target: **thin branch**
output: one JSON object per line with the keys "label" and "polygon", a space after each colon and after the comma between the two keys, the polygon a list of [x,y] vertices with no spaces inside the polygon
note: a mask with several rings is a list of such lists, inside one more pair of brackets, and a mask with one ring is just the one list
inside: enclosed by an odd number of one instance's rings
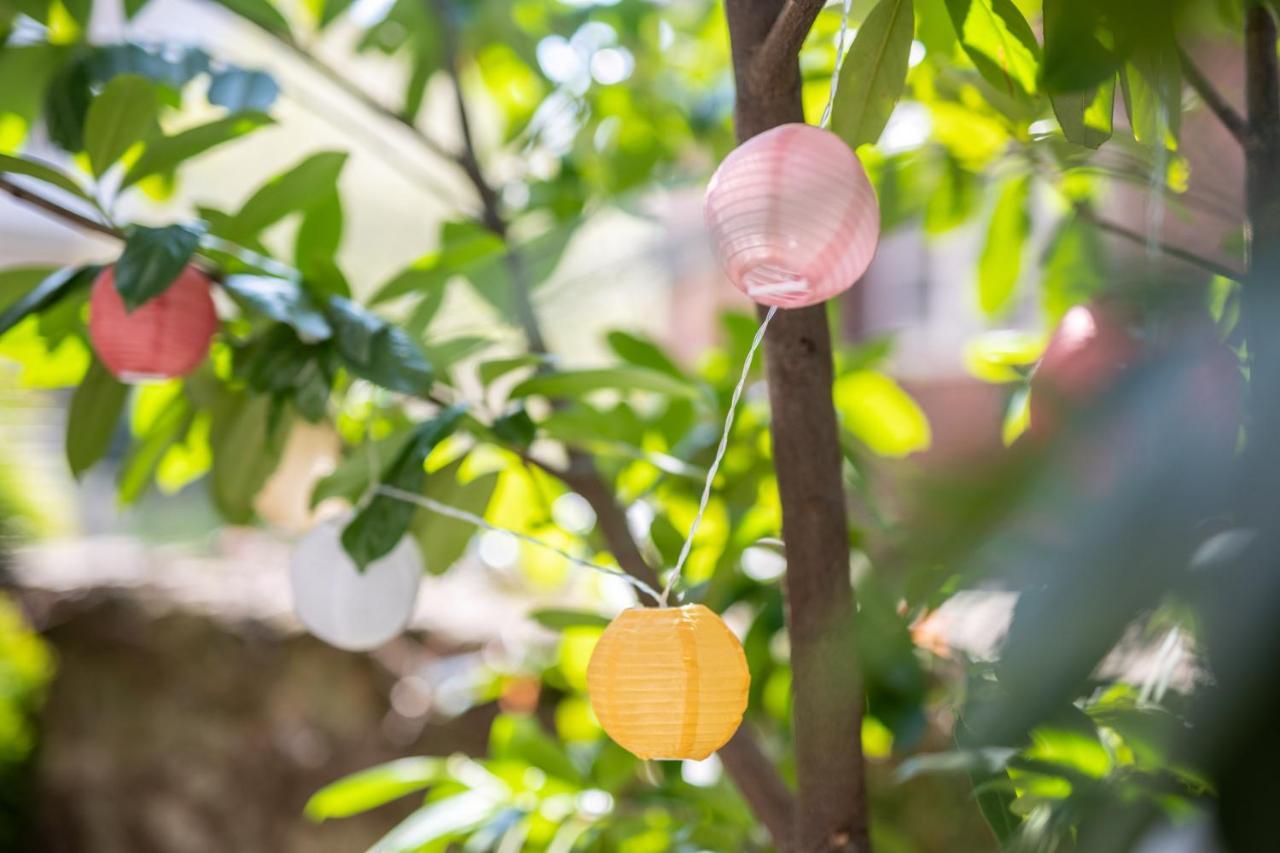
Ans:
{"label": "thin branch", "polygon": [[1203,102],[1239,143],[1246,148],[1253,144],[1253,134],[1248,122],[1223,96],[1202,73],[1185,50],[1179,47],[1178,51],[1184,77]]}
{"label": "thin branch", "polygon": [[817,17],[825,5],[825,0],[787,0],[764,40],[752,57],[749,78],[753,87],[767,86],[771,80],[779,79],[777,71],[785,63],[795,63],[799,52]]}
{"label": "thin branch", "polygon": [[1218,261],[1204,257],[1164,241],[1151,241],[1148,236],[1113,221],[1100,217],[1090,207],[1079,205],[1075,208],[1079,214],[1101,230],[1147,248],[1153,246],[1166,256],[1186,263],[1218,276],[1237,281],[1242,280],[1244,273],[1242,269],[1234,269]]}
{"label": "thin branch", "polygon": [[0,176],[0,190],[22,202],[38,208],[58,219],[81,228],[118,239],[123,239],[123,234],[110,225],[73,210],[14,182],[5,176]]}
{"label": "thin branch", "polygon": [[372,112],[407,129],[419,145],[432,154],[455,164],[459,163],[459,157],[425,132],[404,112],[395,110],[379,101],[348,77],[326,63],[312,52],[292,38],[278,33],[250,18],[241,18],[286,49],[296,58],[337,88]]}

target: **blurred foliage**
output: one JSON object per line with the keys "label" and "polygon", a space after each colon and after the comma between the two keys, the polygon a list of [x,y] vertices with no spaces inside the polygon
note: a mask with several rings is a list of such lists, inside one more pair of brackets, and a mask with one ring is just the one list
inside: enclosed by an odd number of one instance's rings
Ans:
{"label": "blurred foliage", "polygon": [[[1188,96],[1177,48],[1195,38],[1239,39],[1240,0],[884,0],[857,3],[831,126],[857,149],[878,190],[884,228],[941,238],[965,228],[981,250],[973,271],[954,270],[993,327],[966,346],[966,366],[1004,392],[1006,455],[926,480],[912,463],[885,462],[930,448],[931,424],[886,367],[888,341],[841,346],[835,388],[851,503],[851,556],[860,595],[859,634],[869,713],[861,738],[872,765],[878,850],[1106,850],[1130,848],[1148,827],[1209,815],[1214,791],[1242,786],[1239,759],[1261,720],[1232,714],[1257,686],[1241,671],[1209,691],[1202,676],[1169,688],[1175,671],[1259,656],[1228,629],[1233,608],[1266,625],[1269,584],[1250,602],[1250,575],[1234,565],[1246,551],[1257,566],[1277,553],[1256,547],[1230,501],[1239,418],[1228,392],[1239,379],[1239,290],[1222,278],[1126,285],[1128,272],[1105,253],[1097,212],[1115,186],[1136,185],[1179,212],[1196,209],[1178,139]],[[344,440],[344,459],[312,497],[356,500],[378,475],[603,562],[611,559],[593,514],[567,512],[574,495],[523,457],[566,449],[591,454],[652,564],[673,565],[756,321],[736,313],[723,317],[723,344],[689,367],[627,329],[607,333],[608,363],[576,370],[519,348],[521,283],[538,293],[582,223],[614,207],[636,211],[645,188],[700,182],[732,144],[732,85],[724,14],[713,1],[399,0],[357,16],[347,0],[219,0],[223,7],[291,53],[332,37],[397,64],[400,90],[366,105],[438,147],[431,121],[456,49],[462,97],[476,122],[476,157],[494,181],[492,211],[450,218],[409,267],[379,283],[342,268],[346,151],[308,151],[229,210],[185,203],[171,222],[117,222],[120,198],[179,198],[185,163],[271,126],[281,87],[270,75],[187,45],[89,42],[90,1],[6,0],[0,7],[0,172],[122,229],[119,289],[137,304],[163,290],[172,271],[194,258],[217,269],[228,307],[211,359],[188,379],[126,390],[113,386],[91,358],[82,316],[92,269],[0,270],[0,351],[33,387],[77,387],[67,453],[77,475],[102,459],[119,431],[130,439],[116,474],[122,504],[204,478],[226,519],[246,524],[295,419],[332,423]],[[423,805],[375,850],[758,850],[768,839],[716,763],[641,765],[603,737],[584,699],[584,667],[613,592],[594,577],[573,581],[563,561],[520,544],[514,566],[520,583],[553,592],[591,584],[600,610],[537,613],[558,643],[484,672],[456,704],[503,701],[485,758],[407,759],[333,783],[309,803],[311,818],[336,819],[414,794]],[[689,592],[741,628],[753,678],[749,717],[786,777],[793,775],[789,745],[790,678],[781,586],[780,518],[763,400],[749,393],[685,574]],[[1004,327],[1026,306],[1038,306],[1046,331],[1073,305],[1118,294],[1141,306],[1143,335],[1160,353],[1081,407],[1049,442],[1028,437],[1029,391],[1046,335]],[[445,572],[467,550],[474,530],[404,506],[373,504],[343,538],[362,563],[415,534],[431,572]],[[999,660],[971,660],[929,642],[923,627],[958,593],[996,588],[1022,592]],[[840,15],[838,3],[822,12],[800,56],[806,114],[816,122],[828,98]],[[494,314],[492,337],[444,337],[436,322],[451,290],[470,289]],[[1118,644],[1162,648],[1194,648],[1193,665],[1164,652],[1143,685],[1103,665]],[[1238,850],[1270,849],[1252,810],[1221,808],[1222,826]],[[1233,348],[1226,369],[1202,373],[1220,336]],[[272,252],[279,228],[295,228],[288,252]],[[148,0],[125,0],[129,16],[147,15]]]}
{"label": "blurred foliage", "polygon": [[33,814],[33,760],[37,742],[36,720],[47,686],[53,675],[54,662],[49,647],[27,624],[21,612],[8,596],[0,596],[0,845],[10,849],[24,849],[30,844],[29,831]]}

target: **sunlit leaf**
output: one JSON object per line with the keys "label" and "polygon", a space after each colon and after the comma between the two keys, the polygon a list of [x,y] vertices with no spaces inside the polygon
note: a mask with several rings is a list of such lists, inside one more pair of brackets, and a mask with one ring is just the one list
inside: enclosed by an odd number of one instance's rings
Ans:
{"label": "sunlit leaf", "polygon": [[839,377],[834,386],[834,400],[845,426],[876,454],[893,457],[901,457],[929,448],[931,441],[931,430],[926,416],[906,391],[887,375],[874,371],[858,371]]}
{"label": "sunlit leaf", "polygon": [[1031,227],[1030,204],[1031,177],[1020,176],[1006,182],[998,198],[991,217],[978,266],[978,301],[983,312],[989,316],[998,314],[1005,310],[1015,291],[1022,269],[1022,258]]}
{"label": "sunlit leaf", "polygon": [[841,68],[839,85],[831,114],[831,128],[853,148],[878,141],[904,88],[914,29],[914,10],[912,0],[880,0],[858,29]]}
{"label": "sunlit leaf", "polygon": [[469,791],[448,798],[430,803],[416,811],[371,847],[368,853],[416,853],[429,843],[473,828],[484,822],[497,809],[497,804],[487,792]]}
{"label": "sunlit leaf", "polygon": [[444,759],[425,757],[411,757],[372,767],[343,778],[324,787],[311,796],[305,807],[305,813],[310,819],[318,821],[333,818],[346,817],[364,812],[416,791],[420,791],[444,777],[447,772]]}
{"label": "sunlit leaf", "polygon": [[1012,0],[947,0],[947,6],[964,50],[984,77],[999,90],[1011,94],[1033,94],[1036,90],[1040,51],[1034,32]]}

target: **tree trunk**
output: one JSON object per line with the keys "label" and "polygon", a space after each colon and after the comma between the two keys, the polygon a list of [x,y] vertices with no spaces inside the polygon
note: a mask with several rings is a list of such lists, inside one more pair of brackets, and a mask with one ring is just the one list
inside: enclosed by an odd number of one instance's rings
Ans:
{"label": "tree trunk", "polygon": [[[772,417],[773,450],[780,494],[787,565],[787,613],[793,673],[793,710],[798,786],[793,847],[806,853],[870,850],[860,734],[863,703],[853,636],[855,606],[850,575],[841,457],[832,396],[832,351],[825,307],[781,311],[770,327],[764,347]],[[785,4],[780,0],[726,0],[737,88],[736,129],[740,142],[780,124],[803,121],[797,57],[789,56],[781,67],[764,69],[749,67]]]}

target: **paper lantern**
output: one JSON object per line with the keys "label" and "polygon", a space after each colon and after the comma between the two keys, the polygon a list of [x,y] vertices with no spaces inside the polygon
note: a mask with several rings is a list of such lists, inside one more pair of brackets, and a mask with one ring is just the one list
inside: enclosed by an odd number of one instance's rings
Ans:
{"label": "paper lantern", "polygon": [[114,282],[114,265],[100,272],[92,288],[89,311],[89,334],[95,352],[111,373],[125,381],[141,381],[182,376],[194,370],[205,358],[218,325],[208,278],[193,266],[187,266],[166,290],[131,313],[127,311]]}
{"label": "paper lantern", "polygon": [[704,759],[725,744],[739,727],[747,704],[750,676],[742,646],[724,622],[706,607],[697,604],[674,608],[637,608],[624,611],[604,630],[588,666],[587,681],[591,704],[605,732],[624,748],[642,759]]}
{"label": "paper lantern", "polygon": [[1077,305],[1066,313],[1055,330],[1030,382],[1029,416],[1032,435],[1046,435],[1053,432],[1071,413],[1105,391],[1125,370],[1140,358],[1142,343],[1114,309],[1093,305]]}
{"label": "paper lantern", "polygon": [[865,272],[875,254],[880,226],[880,213],[873,188],[857,156],[844,141],[831,132],[805,124],[785,124],[754,137],[730,153],[713,176],[707,190],[704,212],[720,261],[733,284],[758,303],[791,309],[821,303],[851,287]]}
{"label": "paper lantern", "polygon": [[295,613],[310,633],[333,646],[352,651],[365,651],[384,644],[403,631],[413,613],[422,572],[421,558],[413,540],[407,536],[386,556],[368,565],[362,574],[344,550],[340,537],[350,517],[341,517],[318,524],[296,544],[292,554],[290,575]]}

